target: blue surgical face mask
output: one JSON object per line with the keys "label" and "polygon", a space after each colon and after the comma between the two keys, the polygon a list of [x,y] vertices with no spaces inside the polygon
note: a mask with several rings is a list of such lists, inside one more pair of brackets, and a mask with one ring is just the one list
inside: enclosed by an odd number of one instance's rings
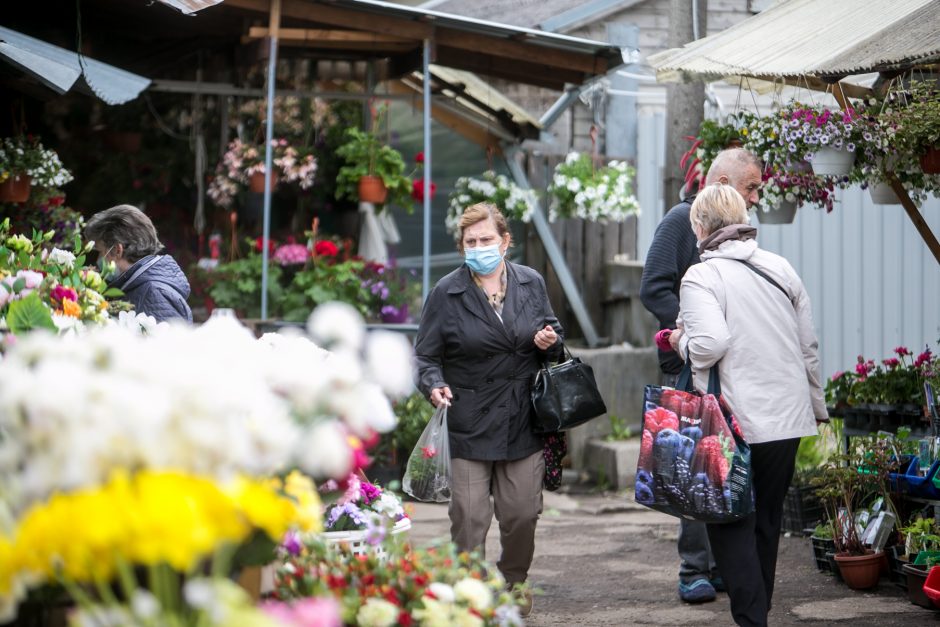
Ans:
{"label": "blue surgical face mask", "polygon": [[477,274],[486,276],[494,272],[497,268],[502,260],[503,256],[499,249],[499,243],[494,245],[465,249],[465,262],[470,269]]}

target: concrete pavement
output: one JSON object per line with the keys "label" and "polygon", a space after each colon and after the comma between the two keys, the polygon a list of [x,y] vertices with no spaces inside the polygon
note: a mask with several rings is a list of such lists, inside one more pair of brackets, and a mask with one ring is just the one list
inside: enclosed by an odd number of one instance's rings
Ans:
{"label": "concrete pavement", "polygon": [[[545,493],[544,512],[537,531],[536,554],[529,580],[536,589],[535,605],[526,625],[539,626],[575,625],[592,626],[667,625],[732,625],[727,595],[720,594],[715,602],[694,606],[681,603],[676,594],[678,563],[676,548],[678,520],[635,504],[628,493],[599,493],[566,484],[561,493]],[[809,539],[782,536],[773,609],[769,624],[789,626],[847,624],[866,626],[907,626],[940,624],[940,614],[915,606],[885,577],[873,591],[855,592],[815,569]],[[446,505],[412,503],[414,523],[410,535],[414,544],[422,546],[438,538],[448,538],[449,528]],[[487,540],[487,558],[495,563],[499,551],[497,526],[495,520]]]}

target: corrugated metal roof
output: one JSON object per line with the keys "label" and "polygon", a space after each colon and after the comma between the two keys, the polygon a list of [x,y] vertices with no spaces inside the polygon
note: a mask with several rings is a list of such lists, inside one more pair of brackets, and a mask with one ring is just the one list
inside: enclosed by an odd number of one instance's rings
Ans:
{"label": "corrugated metal roof", "polygon": [[0,57],[33,76],[60,94],[66,93],[82,75],[87,85],[99,98],[111,105],[121,104],[134,99],[151,84],[151,80],[84,56],[80,58],[77,53],[42,41],[4,27],[0,27]]}
{"label": "corrugated metal roof", "polygon": [[[514,123],[520,126],[530,126],[537,130],[541,128],[539,121],[533,117],[522,107],[499,90],[494,88],[487,82],[470,72],[463,71],[432,64],[430,68],[433,75],[450,84],[464,86],[466,94],[496,112],[504,111]],[[480,110],[483,115],[490,115],[487,111]],[[475,108],[471,102],[464,105]]]}
{"label": "corrugated metal roof", "polygon": [[940,2],[932,0],[788,0],[776,4],[759,14],[716,34],[652,56],[648,59],[662,81],[674,79],[677,74],[696,75],[706,78],[740,75],[764,78],[810,76],[846,76],[875,71],[906,68],[913,64],[932,63],[940,60]]}

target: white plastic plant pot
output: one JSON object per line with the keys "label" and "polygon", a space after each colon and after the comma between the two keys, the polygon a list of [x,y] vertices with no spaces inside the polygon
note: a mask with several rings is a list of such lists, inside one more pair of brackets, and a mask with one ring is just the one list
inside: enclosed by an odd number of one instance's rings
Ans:
{"label": "white plastic plant pot", "polygon": [[882,182],[871,186],[870,185],[869,190],[872,201],[874,204],[885,205],[896,205],[901,204],[901,202],[894,190],[889,184]]}
{"label": "white plastic plant pot", "polygon": [[797,203],[793,201],[782,200],[777,208],[769,211],[757,210],[756,213],[760,223],[765,225],[770,224],[791,224],[795,219],[797,208]]}
{"label": "white plastic plant pot", "polygon": [[819,176],[845,176],[850,172],[854,164],[856,155],[854,151],[838,150],[828,147],[822,147],[813,156],[811,162],[812,168],[815,174]]}

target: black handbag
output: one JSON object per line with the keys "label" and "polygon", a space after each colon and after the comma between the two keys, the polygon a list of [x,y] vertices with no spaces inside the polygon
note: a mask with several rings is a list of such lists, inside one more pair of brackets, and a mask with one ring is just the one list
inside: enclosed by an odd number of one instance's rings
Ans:
{"label": "black handbag", "polygon": [[598,390],[592,368],[574,356],[564,347],[565,361],[554,365],[544,364],[536,374],[532,385],[531,396],[534,413],[533,428],[536,433],[554,433],[573,428],[605,413],[607,408]]}

